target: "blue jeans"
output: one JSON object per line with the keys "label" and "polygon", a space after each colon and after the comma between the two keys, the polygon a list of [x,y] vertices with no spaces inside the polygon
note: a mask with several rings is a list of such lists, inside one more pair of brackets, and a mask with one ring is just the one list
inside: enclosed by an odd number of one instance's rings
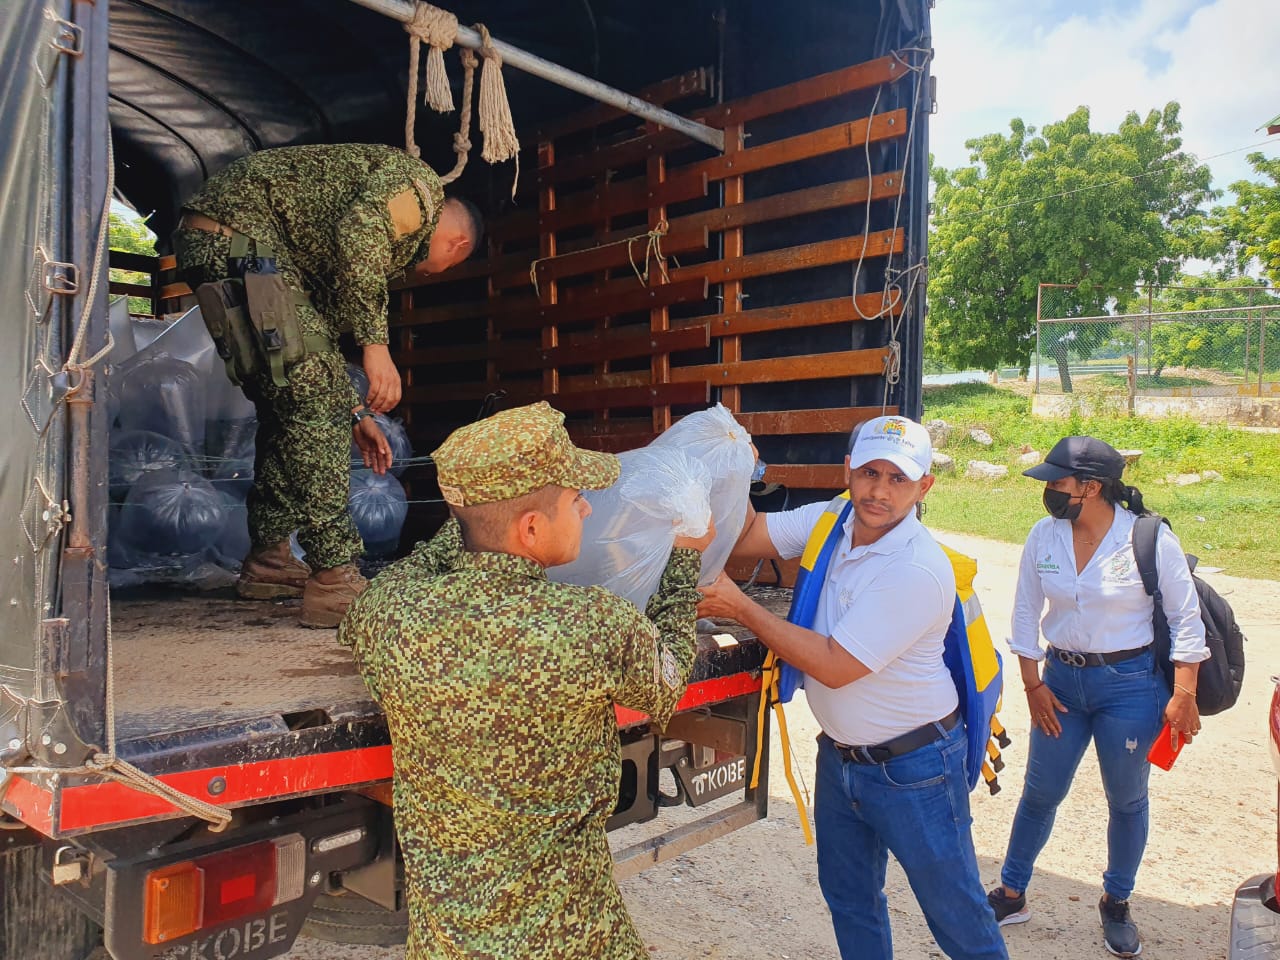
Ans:
{"label": "blue jeans", "polygon": [[884,886],[888,852],[900,862],[937,943],[952,960],[1007,960],[1007,951],[981,884],[971,834],[971,820],[965,771],[966,744],[963,724],[959,724],[942,739],[880,765],[847,763],[826,737],[821,738],[817,763],[815,810],[819,883],[830,909],[841,956],[845,960],[892,960],[892,940]]}
{"label": "blue jeans", "polygon": [[1025,893],[1032,876],[1035,859],[1049,838],[1058,806],[1066,796],[1080,760],[1091,739],[1095,744],[1109,809],[1108,860],[1102,888],[1114,899],[1128,899],[1134,888],[1149,829],[1148,784],[1150,765],[1145,756],[1161,727],[1168,694],[1154,666],[1150,651],[1117,664],[1077,668],[1049,658],[1042,678],[1068,712],[1057,714],[1063,731],[1056,739],[1032,728],[1024,789],[1014,820],[1002,876],[1004,886]]}

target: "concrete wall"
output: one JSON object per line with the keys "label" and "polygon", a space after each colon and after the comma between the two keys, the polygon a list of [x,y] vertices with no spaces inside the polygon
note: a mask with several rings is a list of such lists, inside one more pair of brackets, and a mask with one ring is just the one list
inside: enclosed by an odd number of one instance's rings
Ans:
{"label": "concrete wall", "polygon": [[[1135,397],[1134,414],[1150,418],[1186,416],[1198,421],[1253,426],[1267,426],[1280,427],[1280,397],[1270,396],[1139,396]],[[1128,408],[1124,396],[1104,397],[1084,395],[1039,394],[1032,397],[1032,415],[1048,418],[1066,418],[1074,409],[1085,415],[1104,412],[1124,412]]]}

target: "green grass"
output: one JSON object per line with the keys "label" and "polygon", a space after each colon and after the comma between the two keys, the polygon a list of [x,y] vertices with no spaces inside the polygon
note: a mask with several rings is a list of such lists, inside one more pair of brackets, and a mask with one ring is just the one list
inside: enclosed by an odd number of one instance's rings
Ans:
{"label": "green grass", "polygon": [[[1017,459],[1026,447],[1045,454],[1061,436],[1087,433],[1122,449],[1142,449],[1142,458],[1124,477],[1142,491],[1147,507],[1168,516],[1186,551],[1200,557],[1202,562],[1241,576],[1280,579],[1280,549],[1276,548],[1280,514],[1280,436],[1198,424],[1187,418],[1146,419],[1115,415],[1051,420],[1031,417],[1029,397],[987,384],[958,384],[924,391],[924,420],[940,418],[952,425],[951,437],[941,450],[956,459],[957,474],[943,476],[929,495],[927,521],[932,527],[1020,543],[1032,524],[1044,514],[1040,499],[1042,484],[1021,476]],[[1010,477],[996,481],[967,480],[961,475],[970,458],[1009,465]],[[1215,469],[1224,479],[1180,487],[1165,482],[1168,475]],[[973,426],[986,430],[996,443],[985,448],[967,436]]]}
{"label": "green grass", "polygon": [[[1175,375],[1167,375],[1141,374],[1136,377],[1138,387],[1159,388],[1214,386],[1214,382],[1204,378]],[[1127,389],[1127,378],[1124,374],[1105,373],[1090,376],[1088,383],[1109,388],[1116,388],[1122,390]]]}

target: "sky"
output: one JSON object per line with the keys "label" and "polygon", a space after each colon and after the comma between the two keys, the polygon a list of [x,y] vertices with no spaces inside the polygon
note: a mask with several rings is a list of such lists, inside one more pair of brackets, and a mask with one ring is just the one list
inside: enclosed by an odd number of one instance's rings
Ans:
{"label": "sky", "polygon": [[[1010,118],[1017,116],[1036,127],[1062,119],[1080,105],[1090,106],[1092,129],[1112,131],[1130,110],[1142,116],[1174,99],[1181,104],[1184,148],[1211,166],[1214,188],[1224,190],[1237,179],[1256,179],[1245,157],[1251,152],[1280,157],[1280,136],[1267,137],[1265,123],[1280,114],[1280,0],[937,0],[932,26],[938,111],[930,127],[930,147],[938,164],[951,168],[969,163],[964,141],[992,132],[1007,132]],[[1214,156],[1257,143],[1252,149]]]}

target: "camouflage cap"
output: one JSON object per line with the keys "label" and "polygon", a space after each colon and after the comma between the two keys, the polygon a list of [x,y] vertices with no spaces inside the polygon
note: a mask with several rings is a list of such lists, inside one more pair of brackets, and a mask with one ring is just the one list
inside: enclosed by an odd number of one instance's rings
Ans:
{"label": "camouflage cap", "polygon": [[620,469],[618,458],[613,454],[583,450],[574,446],[563,424],[564,414],[543,402],[504,411],[456,430],[431,455],[437,467],[439,485],[445,500],[453,506],[470,506],[518,498],[549,484],[577,489],[605,489],[618,480]]}

